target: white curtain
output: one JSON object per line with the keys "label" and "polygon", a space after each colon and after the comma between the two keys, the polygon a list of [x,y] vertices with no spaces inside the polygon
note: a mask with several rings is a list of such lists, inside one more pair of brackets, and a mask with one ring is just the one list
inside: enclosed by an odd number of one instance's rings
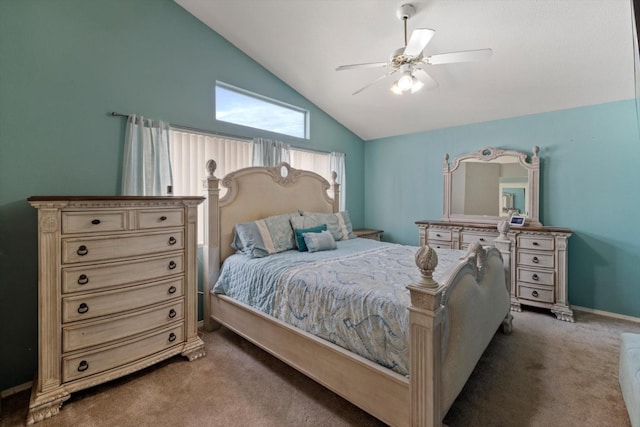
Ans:
{"label": "white curtain", "polygon": [[261,138],[254,138],[253,145],[253,166],[266,166],[270,167],[282,162],[290,163],[290,145],[280,141]]}
{"label": "white curtain", "polygon": [[123,161],[122,195],[151,196],[159,196],[171,194],[173,183],[169,147],[169,124],[158,120],[146,119],[142,116],[128,115]]}
{"label": "white curtain", "polygon": [[[346,181],[345,158],[345,153],[333,152],[330,155],[330,176],[332,172],[336,172],[337,176],[336,180],[340,187],[339,202],[340,210],[346,210]],[[331,182],[331,178],[329,181]]]}

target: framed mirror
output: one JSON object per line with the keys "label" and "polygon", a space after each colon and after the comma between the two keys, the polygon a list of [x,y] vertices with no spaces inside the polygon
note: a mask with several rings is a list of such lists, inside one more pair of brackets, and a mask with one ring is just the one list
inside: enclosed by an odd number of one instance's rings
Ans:
{"label": "framed mirror", "polygon": [[486,147],[478,151],[465,154],[455,158],[450,165],[449,154],[445,155],[444,172],[443,221],[452,222],[485,223],[495,223],[509,219],[513,214],[526,217],[526,225],[541,226],[539,219],[539,174],[540,168],[539,147],[535,146],[531,155],[523,152]]}

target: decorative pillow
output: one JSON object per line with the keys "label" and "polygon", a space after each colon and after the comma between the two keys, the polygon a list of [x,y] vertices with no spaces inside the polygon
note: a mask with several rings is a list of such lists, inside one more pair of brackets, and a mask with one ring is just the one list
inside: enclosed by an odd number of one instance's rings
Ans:
{"label": "decorative pillow", "polygon": [[308,233],[319,233],[327,230],[326,223],[318,226],[302,229],[294,229],[296,243],[299,251],[303,252],[308,250],[305,242],[303,234]]}
{"label": "decorative pillow", "polygon": [[333,237],[332,233],[327,230],[315,233],[303,233],[304,240],[309,252],[312,252],[337,249],[336,243]]}
{"label": "decorative pillow", "polygon": [[294,235],[289,219],[293,216],[300,214],[296,213],[286,214],[274,216],[251,222],[236,224],[234,239],[231,246],[235,249],[253,258],[263,257],[276,253],[292,249],[296,247]]}
{"label": "decorative pillow", "polygon": [[327,224],[327,230],[330,231],[335,241],[351,239],[356,237],[353,230],[348,211],[343,211],[338,213],[317,213],[303,212],[303,217],[306,225],[311,226],[321,224]]}

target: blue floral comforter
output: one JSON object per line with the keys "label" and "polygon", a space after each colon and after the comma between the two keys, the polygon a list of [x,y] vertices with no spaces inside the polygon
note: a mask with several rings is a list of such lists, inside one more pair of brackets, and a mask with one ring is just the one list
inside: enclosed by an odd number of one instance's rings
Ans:
{"label": "blue floral comforter", "polygon": [[[212,291],[229,296],[283,321],[338,345],[403,375],[408,375],[408,309],[410,298],[406,285],[418,281],[421,277],[414,260],[417,247],[392,244],[360,238],[336,242],[339,249],[314,253],[288,251],[261,258],[252,259],[240,254],[233,255],[224,262],[220,276]],[[439,262],[433,278],[441,283],[454,265],[458,263],[463,251],[438,249]]]}

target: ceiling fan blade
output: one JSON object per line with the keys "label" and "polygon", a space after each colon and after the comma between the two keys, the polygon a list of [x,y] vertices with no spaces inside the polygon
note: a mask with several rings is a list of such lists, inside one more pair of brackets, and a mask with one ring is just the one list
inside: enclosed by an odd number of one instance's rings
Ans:
{"label": "ceiling fan blade", "polygon": [[415,68],[415,77],[419,79],[424,85],[425,90],[428,90],[433,89],[439,86],[438,82],[433,79],[424,69],[420,68]]}
{"label": "ceiling fan blade", "polygon": [[409,56],[418,56],[423,51],[426,46],[430,41],[434,35],[435,31],[431,29],[423,28],[419,28],[414,30],[410,38],[404,51],[404,55]]}
{"label": "ceiling fan blade", "polygon": [[398,71],[397,67],[396,69],[393,70],[381,76],[372,82],[366,85],[355,92],[351,95],[355,95],[363,91],[373,85],[379,82]]}
{"label": "ceiling fan blade", "polygon": [[340,66],[336,68],[336,71],[339,71],[353,69],[358,69],[375,68],[386,67],[392,65],[390,62],[376,62],[374,63],[366,63],[346,65]]}
{"label": "ceiling fan blade", "polygon": [[447,53],[431,55],[423,60],[423,62],[434,65],[443,64],[462,62],[478,61],[490,58],[493,54],[492,49],[483,49],[464,51]]}

